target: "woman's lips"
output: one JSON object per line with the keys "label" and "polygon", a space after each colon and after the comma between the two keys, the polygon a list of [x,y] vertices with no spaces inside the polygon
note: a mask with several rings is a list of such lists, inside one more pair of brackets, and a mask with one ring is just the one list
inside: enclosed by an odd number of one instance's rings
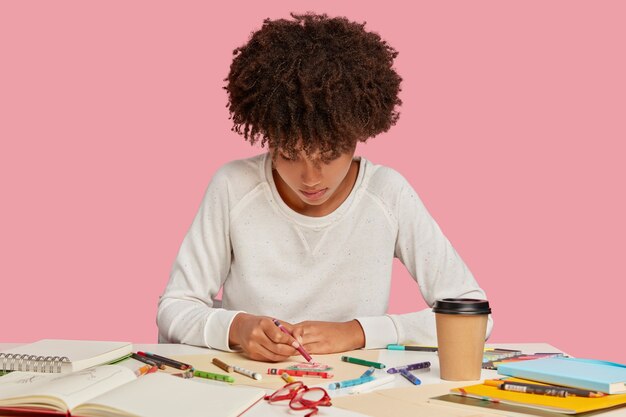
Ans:
{"label": "woman's lips", "polygon": [[308,191],[300,190],[301,194],[307,199],[312,201],[320,199],[326,192],[328,188],[324,188],[324,189],[313,191]]}

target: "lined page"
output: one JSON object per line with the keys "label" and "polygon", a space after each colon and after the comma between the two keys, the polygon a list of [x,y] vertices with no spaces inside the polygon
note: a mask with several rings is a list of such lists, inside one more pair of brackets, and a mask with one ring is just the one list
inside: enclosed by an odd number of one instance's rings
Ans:
{"label": "lined page", "polygon": [[[133,371],[125,367],[113,365],[106,365],[68,374],[49,374],[15,371],[0,378],[0,404],[4,406],[15,405],[24,405],[32,404],[36,397],[49,397],[56,398],[64,403],[67,409],[71,409],[78,405],[99,395],[136,379]],[[55,408],[62,409],[57,403]],[[18,397],[22,397],[18,400],[10,400]]]}

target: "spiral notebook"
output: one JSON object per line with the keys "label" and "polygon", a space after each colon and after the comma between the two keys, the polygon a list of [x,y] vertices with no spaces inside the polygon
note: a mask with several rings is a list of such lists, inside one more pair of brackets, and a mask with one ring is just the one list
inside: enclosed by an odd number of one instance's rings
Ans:
{"label": "spiral notebook", "polygon": [[128,342],[44,339],[33,343],[10,349],[0,353],[0,373],[11,371],[25,371],[49,373],[64,373],[81,370],[94,366],[109,363],[129,355],[132,351],[132,344]]}

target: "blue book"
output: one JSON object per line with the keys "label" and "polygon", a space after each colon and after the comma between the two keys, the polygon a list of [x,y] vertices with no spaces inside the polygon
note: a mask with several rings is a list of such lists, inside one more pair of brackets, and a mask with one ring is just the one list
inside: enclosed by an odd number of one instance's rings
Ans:
{"label": "blue book", "polygon": [[506,363],[501,363],[498,367],[498,374],[511,376],[551,384],[602,392],[610,394],[626,393],[626,365],[604,361],[587,359],[567,358],[558,357]]}

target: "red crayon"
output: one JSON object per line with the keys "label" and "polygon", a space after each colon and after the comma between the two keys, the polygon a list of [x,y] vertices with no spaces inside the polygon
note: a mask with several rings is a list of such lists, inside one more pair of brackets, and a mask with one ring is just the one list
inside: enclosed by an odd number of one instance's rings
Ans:
{"label": "red crayon", "polygon": [[[298,347],[296,347],[296,348],[301,355],[308,361],[306,362],[311,362],[312,358],[304,348],[298,343]],[[284,333],[288,335],[293,337],[293,336],[278,320],[274,319],[273,320],[274,324]]]}
{"label": "red crayon", "polygon": [[319,372],[298,370],[282,369],[272,368],[268,368],[267,374],[276,375],[287,374],[293,376],[319,377],[327,379],[329,378],[333,378],[333,374],[326,372]]}

